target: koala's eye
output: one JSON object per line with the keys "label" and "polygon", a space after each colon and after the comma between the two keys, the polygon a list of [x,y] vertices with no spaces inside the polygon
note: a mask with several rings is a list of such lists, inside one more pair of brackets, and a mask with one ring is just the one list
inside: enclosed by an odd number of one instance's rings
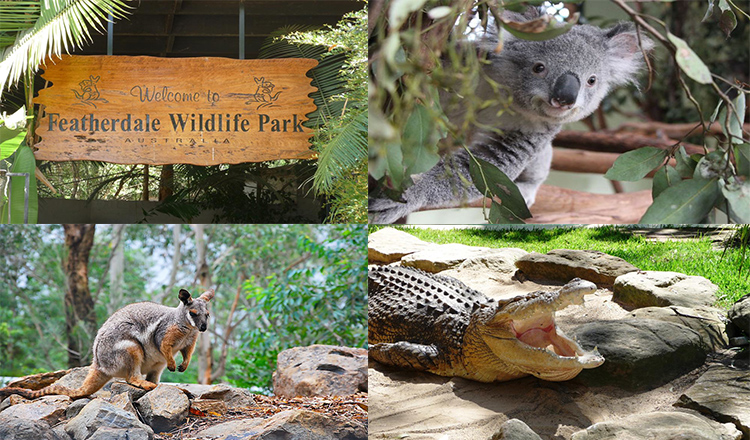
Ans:
{"label": "koala's eye", "polygon": [[545,71],[545,65],[542,63],[537,63],[532,67],[532,71],[537,74],[542,73]]}
{"label": "koala's eye", "polygon": [[592,75],[587,81],[587,85],[590,86],[592,86],[596,84],[596,81],[597,79],[595,75]]}

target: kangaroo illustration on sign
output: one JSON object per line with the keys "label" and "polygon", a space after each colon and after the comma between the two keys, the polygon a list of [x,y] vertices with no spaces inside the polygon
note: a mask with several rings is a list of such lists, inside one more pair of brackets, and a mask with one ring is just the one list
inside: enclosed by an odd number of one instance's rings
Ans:
{"label": "kangaroo illustration on sign", "polygon": [[101,103],[107,103],[108,101],[100,97],[100,93],[96,84],[100,80],[100,76],[96,76],[90,75],[89,79],[85,79],[79,83],[80,92],[74,89],[70,89],[75,93],[76,98],[80,100],[82,104],[90,105],[97,109],[95,102],[97,101]]}
{"label": "kangaroo illustration on sign", "polygon": [[248,99],[245,103],[246,105],[255,102],[261,103],[257,108],[259,109],[265,107],[272,106],[282,92],[277,92],[276,94],[272,94],[275,85],[269,80],[265,80],[265,77],[257,78],[256,76],[255,81],[258,86],[255,94],[249,95]]}

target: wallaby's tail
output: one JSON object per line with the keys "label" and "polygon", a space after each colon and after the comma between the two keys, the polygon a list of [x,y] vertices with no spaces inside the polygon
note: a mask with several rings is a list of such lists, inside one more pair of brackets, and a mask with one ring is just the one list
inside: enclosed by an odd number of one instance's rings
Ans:
{"label": "wallaby's tail", "polygon": [[92,365],[89,370],[88,374],[80,388],[72,390],[61,385],[56,384],[52,384],[44,388],[35,391],[23,388],[8,387],[6,388],[0,388],[0,399],[3,399],[9,395],[16,394],[28,399],[34,399],[48,395],[66,395],[74,399],[85,397],[94,393],[103,387],[112,377],[104,373]]}

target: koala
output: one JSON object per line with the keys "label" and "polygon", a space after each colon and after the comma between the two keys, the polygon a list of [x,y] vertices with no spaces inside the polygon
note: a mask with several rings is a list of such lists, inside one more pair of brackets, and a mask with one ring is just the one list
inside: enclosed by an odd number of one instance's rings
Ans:
{"label": "koala", "polygon": [[[487,63],[483,67],[485,74],[500,87],[494,87],[485,79],[480,80],[474,93],[481,97],[500,94],[498,102],[511,101],[508,108],[500,104],[478,111],[475,124],[467,137],[471,153],[499,168],[517,185],[527,205],[533,205],[538,189],[549,173],[552,157],[552,140],[564,124],[580,120],[591,114],[613,88],[632,82],[644,63],[642,52],[652,49],[654,43],[642,35],[639,40],[633,23],[624,22],[605,29],[590,25],[577,25],[563,35],[544,41],[523,40],[507,33],[503,33],[503,49],[498,53],[493,52],[498,42],[497,31],[490,31],[475,43],[477,50],[487,53]],[[462,148],[442,157],[438,164],[427,172],[412,176],[414,184],[403,193],[401,201],[394,201],[384,195],[370,195],[368,212],[370,223],[392,223],[412,212],[425,208],[450,207],[479,200],[484,196],[470,183],[469,168],[470,155]],[[441,101],[449,119],[457,124],[463,123],[464,111],[455,104],[456,96],[450,90],[442,92]],[[539,14],[527,12],[523,17],[530,19]],[[478,128],[492,126],[493,130]]]}

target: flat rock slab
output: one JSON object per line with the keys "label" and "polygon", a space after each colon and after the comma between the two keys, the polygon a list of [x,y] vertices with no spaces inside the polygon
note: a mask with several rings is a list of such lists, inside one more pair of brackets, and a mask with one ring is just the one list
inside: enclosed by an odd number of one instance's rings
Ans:
{"label": "flat rock slab", "polygon": [[571,332],[580,345],[586,350],[597,348],[605,360],[605,364],[593,369],[583,370],[577,379],[589,385],[613,385],[630,390],[658,387],[704,363],[707,353],[698,334],[694,331],[681,325],[663,321],[644,319],[625,319],[615,321],[599,321],[582,325]]}
{"label": "flat rock slab", "polygon": [[692,308],[703,307],[710,307],[715,303],[718,287],[704,277],[696,276],[690,276],[674,272],[645,271],[629,273],[616,278],[613,288],[614,300],[629,308],[677,306]]}
{"label": "flat rock slab", "polygon": [[433,244],[421,240],[408,233],[392,228],[386,227],[368,235],[368,260],[370,264],[389,264],[398,261],[406,255],[423,250]]}
{"label": "flat rock slab", "polygon": [[750,438],[750,370],[744,369],[731,368],[721,364],[714,364],[683,394],[675,405],[685,407],[696,410],[707,415],[711,418],[723,423],[731,423],[741,430],[746,438]]}
{"label": "flat rock slab", "polygon": [[15,417],[30,420],[40,420],[45,422],[51,426],[56,424],[65,416],[66,410],[72,401],[70,397],[59,395],[48,395],[32,401],[27,401],[10,407],[0,413],[0,417]]}
{"label": "flat rock slab", "polygon": [[702,307],[694,309],[690,308],[675,306],[668,307],[648,307],[636,309],[629,314],[632,318],[653,319],[676,323],[692,329],[698,333],[707,351],[717,351],[726,347],[728,343],[728,339],[725,332],[725,326],[724,322],[723,311],[714,308]]}
{"label": "flat rock slab", "polygon": [[499,432],[492,436],[492,440],[543,440],[537,434],[522,421],[517,419],[511,419],[502,424]]}
{"label": "flat rock slab", "polygon": [[6,419],[0,418],[0,439],[7,440],[59,440],[46,422],[39,420],[30,420],[12,417]]}
{"label": "flat rock slab", "polygon": [[463,282],[469,286],[491,297],[505,296],[508,291],[518,291],[523,289],[522,284],[514,277],[516,270],[515,261],[528,253],[522,249],[512,248],[489,249],[477,256],[468,258],[450,269],[441,272],[441,274],[453,277]]}
{"label": "flat rock slab", "polygon": [[546,254],[531,253],[518,259],[515,265],[531,280],[543,280],[566,283],[576,277],[593,282],[599,286],[611,286],[617,277],[639,269],[625,260],[598,251],[558,249],[550,251]]}
{"label": "flat rock slab", "polygon": [[682,412],[662,412],[642,414],[634,414],[619,420],[613,420],[595,424],[583,431],[574,434],[571,440],[673,440],[740,440],[741,434],[732,424],[721,424],[707,419],[701,416]]}
{"label": "flat rock slab", "polygon": [[428,272],[435,273],[456,267],[468,259],[481,256],[492,249],[485,247],[477,247],[460,244],[451,243],[451,244],[432,245],[423,250],[406,255],[401,260],[401,265],[417,268]]}
{"label": "flat rock slab", "polygon": [[32,390],[38,390],[52,384],[73,370],[68,369],[66,370],[60,370],[52,372],[48,372],[32,375],[25,376],[14,380],[10,382],[5,386],[12,387],[24,388]]}

